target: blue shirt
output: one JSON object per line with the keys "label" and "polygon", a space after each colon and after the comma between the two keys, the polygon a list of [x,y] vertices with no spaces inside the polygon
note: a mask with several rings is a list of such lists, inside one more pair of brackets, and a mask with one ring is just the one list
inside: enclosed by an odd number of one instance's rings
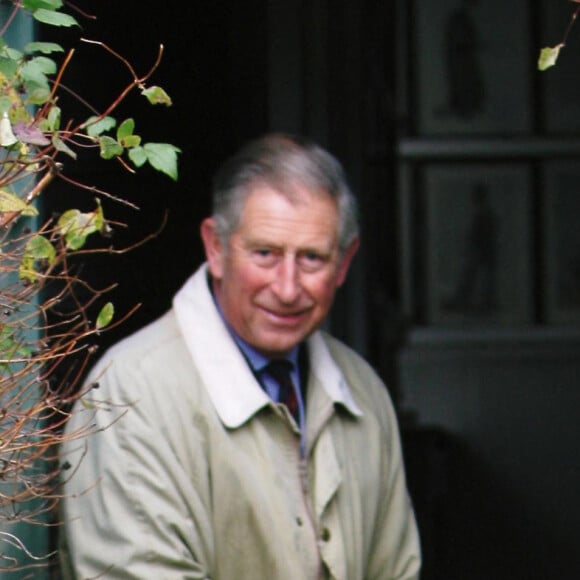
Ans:
{"label": "blue shirt", "polygon": [[[240,337],[226,320],[218,302],[214,295],[214,301],[219,312],[234,340],[246,358],[255,374],[261,378],[261,383],[269,397],[275,402],[279,402],[279,387],[278,382],[267,373],[261,373],[271,360],[260,353]],[[304,456],[305,448],[305,406],[302,394],[301,383],[298,363],[299,347],[297,344],[287,355],[286,358],[293,363],[291,375],[298,403],[299,426],[301,434],[301,452]]]}

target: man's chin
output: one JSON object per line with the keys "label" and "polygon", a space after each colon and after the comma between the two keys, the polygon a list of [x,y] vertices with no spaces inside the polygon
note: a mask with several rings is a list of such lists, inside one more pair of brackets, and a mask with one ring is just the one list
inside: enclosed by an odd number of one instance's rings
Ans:
{"label": "man's chin", "polygon": [[254,348],[260,351],[269,357],[278,356],[284,356],[289,353],[292,349],[303,341],[307,336],[304,332],[296,333],[289,333],[273,331],[264,336]]}

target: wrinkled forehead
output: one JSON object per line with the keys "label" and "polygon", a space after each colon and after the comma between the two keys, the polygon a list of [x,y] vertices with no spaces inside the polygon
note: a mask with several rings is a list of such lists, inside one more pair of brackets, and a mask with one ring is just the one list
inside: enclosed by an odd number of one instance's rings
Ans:
{"label": "wrinkled forehead", "polygon": [[247,184],[245,189],[244,206],[252,193],[267,189],[286,198],[293,205],[300,205],[308,202],[313,198],[319,198],[336,201],[334,196],[326,189],[317,182],[312,181],[302,177],[299,177],[291,180],[274,177],[258,177]]}
{"label": "wrinkled forehead", "polygon": [[266,185],[254,188],[245,203],[240,220],[232,238],[242,238],[247,241],[261,242],[265,245],[316,249],[327,254],[338,242],[338,213],[335,201],[329,196],[318,196],[305,189],[296,188],[292,193],[292,198]]}

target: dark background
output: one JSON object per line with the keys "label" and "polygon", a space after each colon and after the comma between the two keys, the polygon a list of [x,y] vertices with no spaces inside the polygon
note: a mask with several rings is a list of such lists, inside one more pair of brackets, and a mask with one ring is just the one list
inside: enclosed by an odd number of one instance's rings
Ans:
{"label": "dark background", "polygon": [[[153,240],[123,256],[91,257],[84,265],[87,276],[99,284],[119,283],[112,295],[119,316],[139,302],[141,308],[120,327],[102,335],[101,349],[151,320],[170,307],[170,298],[203,259],[197,228],[209,210],[210,178],[220,162],[248,139],[273,129],[300,132],[315,138],[341,159],[360,198],[364,242],[346,287],[340,291],[330,325],[333,331],[369,359],[389,386],[401,420],[409,480],[424,543],[426,580],[576,579],[580,570],[580,554],[574,546],[580,536],[577,491],[580,487],[578,349],[578,325],[553,326],[548,323],[542,282],[545,268],[542,162],[549,157],[577,161],[580,123],[565,120],[552,132],[543,119],[578,94],[580,49],[573,31],[563,58],[547,81],[534,68],[540,45],[559,42],[570,15],[569,2],[536,0],[520,16],[500,1],[483,3],[496,8],[497,23],[513,19],[513,30],[476,20],[476,27],[489,34],[483,50],[497,49],[494,66],[512,65],[526,74],[507,77],[508,92],[525,93],[526,124],[511,131],[509,110],[504,123],[487,130],[477,116],[432,135],[421,126],[420,107],[434,87],[423,84],[416,68],[434,55],[418,53],[419,5],[450,12],[453,6],[481,6],[482,2],[386,2],[382,0],[203,2],[133,0],[93,1],[78,4],[99,17],[96,22],[82,19],[84,36],[105,41],[142,72],[152,65],[160,42],[166,46],[162,62],[151,81],[164,87],[175,102],[170,109],[151,109],[132,96],[119,113],[135,115],[137,132],[147,141],[169,142],[181,147],[179,180],[175,183],[147,168],[131,176],[113,162],[103,163],[87,155],[83,163],[64,163],[68,174],[138,204],[137,212],[105,200],[106,215],[129,226],[117,229],[112,242],[119,248],[132,245],[165,225]],[[529,251],[531,304],[530,319],[517,326],[474,324],[472,316],[450,329],[430,324],[424,298],[429,291],[423,269],[426,263],[422,171],[426,164],[446,162],[461,168],[467,162],[483,167],[523,162],[529,169],[532,184],[529,220],[532,232]],[[65,79],[99,109],[107,104],[109,95],[130,80],[121,66],[97,47],[80,44]],[[75,206],[93,207],[92,196],[55,183],[46,211]],[[77,31],[58,31],[57,38],[76,44]],[[560,89],[545,96],[545,83],[555,81]],[[420,34],[439,33],[436,24]],[[543,16],[549,3],[552,20]],[[417,243],[410,253],[408,237]]]}

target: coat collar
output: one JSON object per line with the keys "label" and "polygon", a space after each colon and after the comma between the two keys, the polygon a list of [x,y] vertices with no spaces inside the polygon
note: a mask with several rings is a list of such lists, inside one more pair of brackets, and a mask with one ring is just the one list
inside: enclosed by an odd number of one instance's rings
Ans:
{"label": "coat collar", "polygon": [[[191,356],[221,420],[229,428],[238,428],[262,408],[270,404],[270,399],[258,383],[218,312],[209,289],[207,264],[203,264],[185,283],[173,299],[173,306],[179,326]],[[320,332],[316,332],[307,341],[310,357],[310,370],[333,403],[341,404],[353,415],[358,416],[362,414],[352,397],[350,389],[342,372],[330,354]]]}

